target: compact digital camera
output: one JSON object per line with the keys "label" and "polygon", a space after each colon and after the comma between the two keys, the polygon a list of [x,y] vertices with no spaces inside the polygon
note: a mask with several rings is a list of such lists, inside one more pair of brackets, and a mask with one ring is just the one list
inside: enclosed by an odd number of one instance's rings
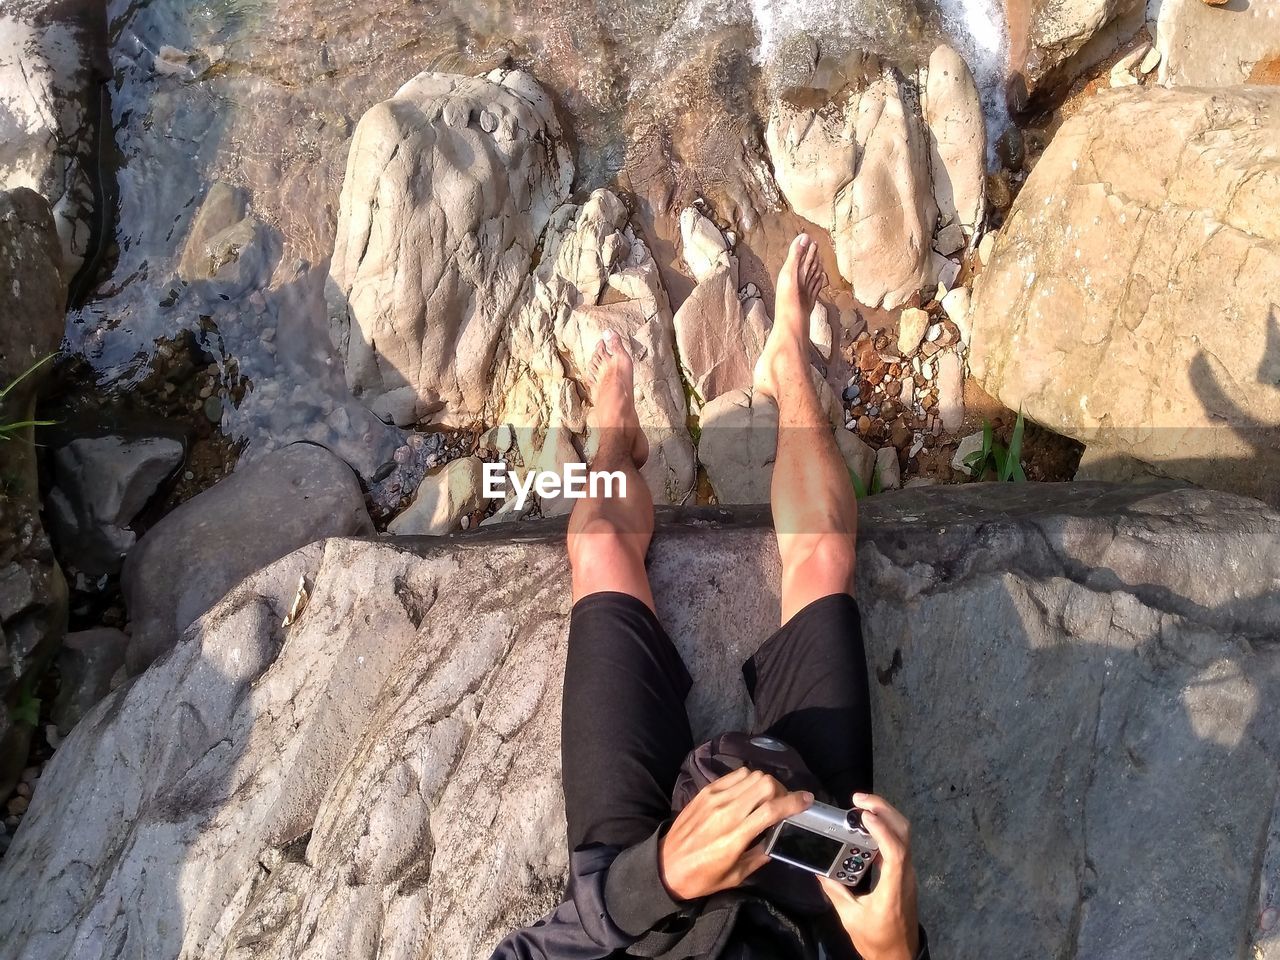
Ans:
{"label": "compact digital camera", "polygon": [[810,808],[779,823],[769,834],[765,852],[771,858],[853,887],[862,881],[878,852],[878,845],[862,825],[860,811],[842,809],[815,801]]}

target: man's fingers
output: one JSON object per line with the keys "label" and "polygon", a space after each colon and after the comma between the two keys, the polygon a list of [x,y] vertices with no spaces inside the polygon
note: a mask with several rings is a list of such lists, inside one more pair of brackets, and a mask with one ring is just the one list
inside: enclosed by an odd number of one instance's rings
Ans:
{"label": "man's fingers", "polygon": [[887,870],[896,871],[907,858],[907,847],[897,835],[886,825],[878,814],[866,810],[862,818],[864,826],[876,842],[879,849],[884,866]]}
{"label": "man's fingers", "polygon": [[888,829],[892,831],[904,846],[909,845],[910,833],[910,825],[908,820],[884,799],[874,794],[857,793],[852,796],[855,808],[874,813]]}
{"label": "man's fingers", "polygon": [[752,771],[743,779],[726,790],[723,798],[726,804],[731,805],[740,811],[740,815],[744,817],[761,804],[770,798],[786,792],[784,787],[773,777],[758,771]]}
{"label": "man's fingers", "polygon": [[728,791],[744,782],[752,772],[745,767],[741,767],[709,783],[704,789],[708,792],[714,794]]}
{"label": "man's fingers", "polygon": [[814,796],[806,791],[795,793],[784,793],[760,804],[743,822],[739,830],[741,836],[752,838],[764,832],[788,817],[796,815],[810,807],[814,801]]}

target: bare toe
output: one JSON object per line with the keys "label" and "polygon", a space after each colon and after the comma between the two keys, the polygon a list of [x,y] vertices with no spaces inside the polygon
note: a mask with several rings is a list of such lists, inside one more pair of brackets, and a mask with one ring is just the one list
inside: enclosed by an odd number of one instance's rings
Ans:
{"label": "bare toe", "polygon": [[598,382],[600,373],[601,366],[609,357],[603,338],[596,346],[590,361],[590,375],[593,382]]}

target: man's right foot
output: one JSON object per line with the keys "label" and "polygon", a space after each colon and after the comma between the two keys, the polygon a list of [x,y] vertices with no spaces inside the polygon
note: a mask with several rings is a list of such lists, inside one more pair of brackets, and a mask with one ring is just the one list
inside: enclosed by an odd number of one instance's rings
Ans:
{"label": "man's right foot", "polygon": [[777,280],[774,322],[754,372],[754,389],[777,400],[779,387],[787,376],[795,376],[797,371],[808,371],[809,318],[820,292],[826,284],[817,243],[804,232],[793,240]]}
{"label": "man's right foot", "polygon": [[628,450],[637,469],[643,466],[649,456],[649,444],[640,425],[634,398],[634,364],[628,350],[614,331],[606,330],[597,345],[590,362],[591,407],[588,418],[589,426],[598,433],[600,443],[598,449],[605,450],[615,435],[622,450]]}

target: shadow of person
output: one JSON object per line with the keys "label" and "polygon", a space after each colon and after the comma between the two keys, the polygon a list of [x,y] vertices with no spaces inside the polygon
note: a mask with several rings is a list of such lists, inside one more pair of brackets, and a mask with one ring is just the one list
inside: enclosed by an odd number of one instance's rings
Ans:
{"label": "shadow of person", "polygon": [[[1249,944],[1274,941],[1280,849],[1275,801],[1280,739],[1276,702],[1280,689],[1280,524],[1254,502],[1193,491],[1145,493],[1085,485],[1077,508],[1019,526],[960,522],[952,535],[901,523],[867,547],[859,586],[867,620],[869,659],[879,683],[876,716],[878,788],[911,816],[925,922],[940,954],[958,957],[1088,957],[1245,956]],[[1101,524],[1089,522],[1087,511],[1130,500]],[[1011,509],[1024,509],[1037,494],[1028,489]]]}
{"label": "shadow of person", "polygon": [[1168,440],[1146,446],[1171,451],[1158,460],[1140,461],[1118,452],[1089,457],[1083,475],[1090,479],[1119,480],[1155,476],[1178,478],[1213,489],[1225,489],[1251,496],[1280,507],[1280,307],[1272,303],[1268,311],[1263,348],[1251,379],[1237,378],[1221,358],[1200,350],[1191,361],[1187,375],[1208,426],[1165,425],[1141,428],[1144,434],[1167,430]]}

